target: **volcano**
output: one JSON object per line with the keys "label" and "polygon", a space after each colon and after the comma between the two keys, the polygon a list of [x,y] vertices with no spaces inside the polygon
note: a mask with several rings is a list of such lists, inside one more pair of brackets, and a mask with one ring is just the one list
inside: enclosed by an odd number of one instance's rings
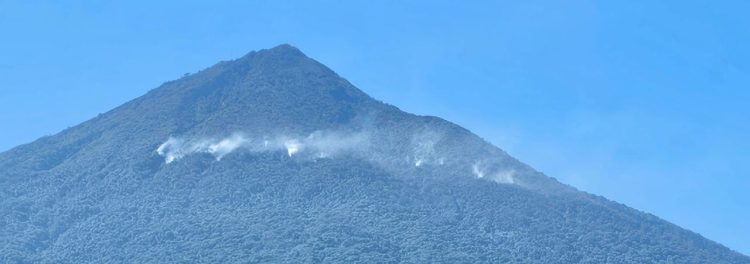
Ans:
{"label": "volcano", "polygon": [[332,71],[288,44],[257,51],[166,83],[140,97],[74,127],[0,154],[0,262],[7,263],[354,263],[750,263],[750,258],[659,218],[565,185],[521,162],[466,129],[438,117],[413,115],[369,96]]}

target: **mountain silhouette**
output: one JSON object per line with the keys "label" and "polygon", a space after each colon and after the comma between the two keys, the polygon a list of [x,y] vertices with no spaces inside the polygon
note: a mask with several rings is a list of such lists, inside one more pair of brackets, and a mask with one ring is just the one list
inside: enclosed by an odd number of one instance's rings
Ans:
{"label": "mountain silhouette", "polygon": [[328,68],[288,44],[258,51],[167,83],[138,98],[76,126],[0,154],[0,262],[5,263],[307,263],[312,262],[449,263],[750,263],[750,258],[656,217],[572,188],[529,167],[460,126],[437,117],[412,115],[370,97]]}

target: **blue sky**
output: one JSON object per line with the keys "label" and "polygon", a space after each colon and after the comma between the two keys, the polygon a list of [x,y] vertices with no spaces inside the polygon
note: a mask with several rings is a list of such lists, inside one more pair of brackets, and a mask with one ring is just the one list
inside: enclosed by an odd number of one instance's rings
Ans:
{"label": "blue sky", "polygon": [[659,216],[746,254],[750,254],[750,121],[750,24],[749,1],[503,1],[460,4],[456,1],[326,1],[305,4],[285,1],[140,1],[78,1],[74,4],[54,1],[0,1],[0,151],[61,131],[140,95],[166,81],[255,50],[288,42],[325,64],[374,97],[414,113],[441,116],[471,130],[546,174],[582,189]]}

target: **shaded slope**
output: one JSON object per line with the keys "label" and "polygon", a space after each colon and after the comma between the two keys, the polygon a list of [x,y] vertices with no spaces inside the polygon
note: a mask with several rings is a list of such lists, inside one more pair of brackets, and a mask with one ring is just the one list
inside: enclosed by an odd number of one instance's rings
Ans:
{"label": "shaded slope", "polygon": [[[193,75],[167,83],[137,99],[75,127],[0,154],[0,211],[7,212],[0,222],[0,261],[5,262],[176,262],[201,259],[211,262],[349,262],[353,261],[410,262],[631,263],[750,263],[746,257],[662,220],[606,200],[575,191],[521,163],[462,128],[439,118],[412,115],[374,100],[292,46],[285,45],[253,53],[236,60],[223,62]],[[340,137],[363,134],[366,143],[328,157],[302,152],[293,156],[284,149],[239,148],[218,161],[210,153],[194,152],[168,164],[155,150],[172,136],[197,142],[206,138],[222,139],[239,132],[254,142],[281,137],[305,140],[322,131]]]}

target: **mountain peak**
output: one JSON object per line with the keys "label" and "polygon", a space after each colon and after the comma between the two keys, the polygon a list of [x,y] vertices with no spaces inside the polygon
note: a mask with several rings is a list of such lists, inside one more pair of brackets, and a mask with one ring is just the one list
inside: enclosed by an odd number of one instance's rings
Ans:
{"label": "mountain peak", "polygon": [[275,47],[267,49],[262,49],[257,51],[253,51],[238,60],[247,63],[257,64],[260,62],[267,62],[263,65],[270,65],[282,63],[301,63],[313,61],[297,48],[288,44],[282,44]]}
{"label": "mountain peak", "polygon": [[301,56],[305,56],[299,49],[289,44],[284,43],[272,48],[268,49],[263,49],[258,52],[261,53],[269,53],[277,55],[288,55]]}
{"label": "mountain peak", "polygon": [[172,262],[199,257],[201,262],[341,262],[473,263],[482,262],[570,263],[750,263],[749,259],[688,231],[641,212],[575,190],[541,174],[463,128],[442,119],[409,114],[373,99],[324,66],[290,45],[286,44],[249,53],[240,59],[219,63],[198,73],[165,84],[109,112],[53,136],[0,153],[0,212],[7,212],[0,221],[0,263],[27,263]]}

